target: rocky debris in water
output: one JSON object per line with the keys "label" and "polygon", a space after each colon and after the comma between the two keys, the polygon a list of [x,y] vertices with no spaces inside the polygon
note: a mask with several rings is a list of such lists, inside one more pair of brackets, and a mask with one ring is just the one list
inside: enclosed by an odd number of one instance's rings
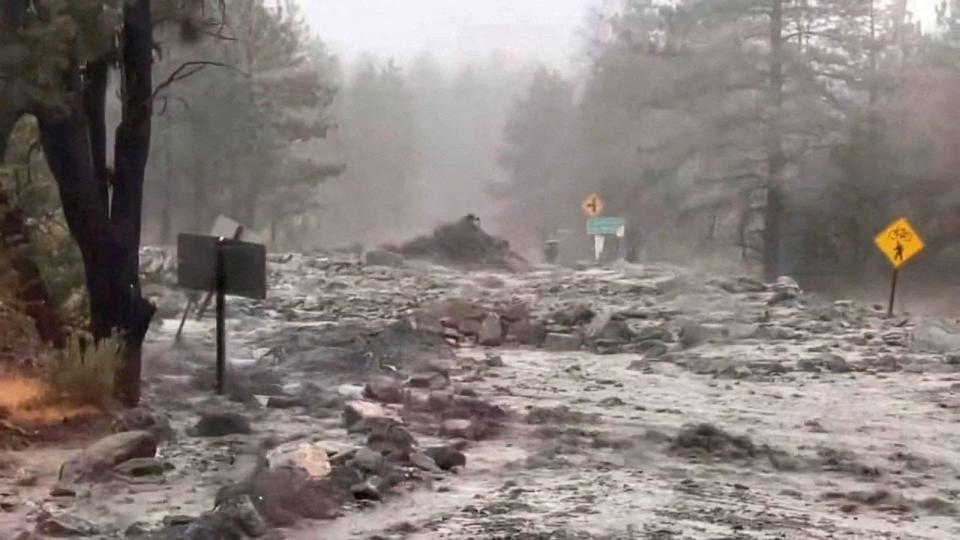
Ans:
{"label": "rocky debris in water", "polygon": [[351,486],[350,490],[356,500],[380,501],[382,498],[380,490],[381,490],[383,482],[379,477],[373,476],[357,484]]}
{"label": "rocky debris in water", "polygon": [[821,370],[818,366],[816,362],[811,359],[807,358],[802,358],[797,361],[797,369],[800,371],[815,373],[819,373]]}
{"label": "rocky debris in water", "polygon": [[879,467],[865,464],[857,456],[854,452],[847,450],[842,450],[826,447],[817,448],[817,455],[816,462],[822,470],[846,473],[865,478],[876,478],[882,476],[883,473]]}
{"label": "rocky debris in water", "polygon": [[827,354],[822,357],[821,361],[826,369],[834,373],[848,373],[852,371],[852,369],[846,360],[841,356],[834,354]]}
{"label": "rocky debris in water", "polygon": [[540,321],[524,320],[514,322],[510,323],[508,330],[508,339],[511,339],[522,345],[527,345],[537,347],[542,346],[547,336],[547,329]]}
{"label": "rocky debris in water", "polygon": [[[960,329],[955,325],[949,325],[941,322],[924,320],[920,322],[911,332],[909,344],[911,350],[927,352],[946,353],[953,353],[960,352]],[[886,335],[883,340],[887,342]]]}
{"label": "rocky debris in water", "polygon": [[372,266],[399,267],[403,265],[404,261],[404,256],[384,249],[375,249],[367,253],[365,257],[366,264]]}
{"label": "rocky debris in water", "polygon": [[452,418],[442,422],[440,430],[441,435],[445,436],[470,440],[481,440],[486,433],[486,429],[481,421],[459,418]]}
{"label": "rocky debris in water", "polygon": [[554,352],[575,351],[580,349],[582,345],[582,340],[580,336],[572,334],[548,333],[542,345],[543,349]]}
{"label": "rocky debris in water", "polygon": [[237,434],[248,434],[252,433],[250,422],[246,417],[238,413],[224,412],[210,413],[204,414],[193,427],[188,430],[188,434],[194,437],[222,437]]}
{"label": "rocky debris in water", "polygon": [[394,418],[383,407],[377,403],[366,401],[350,401],[345,406],[343,416],[344,424],[348,429],[352,429],[363,420],[384,420]]}
{"label": "rocky debris in water", "polygon": [[440,473],[443,471],[432,457],[425,453],[420,451],[414,451],[409,453],[409,460],[412,465],[422,470],[433,473]]}
{"label": "rocky debris in water", "polygon": [[423,452],[432,459],[441,470],[448,471],[456,467],[466,467],[466,456],[459,450],[450,446],[441,446],[437,447],[428,448]]}
{"label": "rocky debris in water", "polygon": [[780,276],[771,287],[774,293],[768,302],[770,306],[793,302],[799,299],[802,295],[802,291],[797,283],[793,278],[786,276]]}
{"label": "rocky debris in water", "polygon": [[155,476],[164,474],[166,470],[165,464],[161,461],[155,458],[135,458],[121,463],[115,467],[115,471],[122,475],[132,477]]}
{"label": "rocky debris in water", "polygon": [[157,439],[153,434],[143,431],[132,431],[112,435],[104,438],[89,446],[78,455],[68,460],[62,464],[59,473],[59,480],[63,482],[76,483],[83,481],[96,482],[107,480],[115,466],[126,461],[137,458],[151,458],[155,456],[157,451]]}
{"label": "rocky debris in water", "polygon": [[405,399],[405,394],[402,382],[396,379],[388,377],[376,377],[365,385],[362,397],[384,403],[402,403]]}
{"label": "rocky debris in water", "polygon": [[151,433],[156,437],[158,441],[164,441],[173,439],[175,435],[174,431],[171,426],[169,420],[165,415],[148,410],[144,408],[135,408],[116,413],[113,418],[111,425],[113,433],[119,433],[133,431],[147,431]]}
{"label": "rocky debris in water", "polygon": [[768,291],[767,285],[755,279],[748,277],[733,277],[731,278],[722,278],[711,280],[708,284],[719,288],[729,293],[739,294],[744,293],[758,293]]}
{"label": "rocky debris in water", "polygon": [[565,405],[561,405],[554,407],[535,407],[530,410],[526,417],[526,422],[529,424],[541,425],[546,424],[568,424],[583,423],[593,421],[597,415],[588,415],[572,409]]}
{"label": "rocky debris in water", "polygon": [[407,386],[411,388],[438,390],[445,388],[450,385],[450,379],[447,373],[435,370],[415,374],[410,377],[407,382]]}
{"label": "rocky debris in water", "polygon": [[703,324],[695,322],[688,322],[682,326],[678,334],[680,346],[684,349],[691,349],[724,335],[726,330],[721,327],[709,327]]}
{"label": "rocky debris in water", "polygon": [[349,464],[360,470],[368,473],[379,474],[383,471],[384,465],[384,458],[381,453],[367,447],[364,447],[357,450]]}
{"label": "rocky debris in water", "polygon": [[68,514],[61,514],[56,516],[52,515],[45,516],[38,520],[36,527],[36,532],[42,536],[58,538],[75,537],[88,537],[99,533],[97,528],[91,523],[81,518]]}
{"label": "rocky debris in water", "polygon": [[307,473],[309,479],[318,479],[327,477],[332,470],[329,456],[326,450],[318,443],[294,442],[272,449],[266,456],[271,467],[298,467]]}
{"label": "rocky debris in water", "polygon": [[587,325],[591,323],[597,315],[595,311],[588,305],[584,304],[578,304],[564,310],[556,311],[549,315],[548,320],[554,324],[567,327],[575,327]]}
{"label": "rocky debris in water", "polygon": [[329,478],[318,480],[310,479],[305,471],[299,468],[279,467],[258,470],[248,481],[223,489],[218,497],[218,506],[236,497],[248,496],[259,514],[267,524],[273,527],[289,527],[301,519],[333,519],[339,515],[342,504],[351,497],[348,491]]}
{"label": "rocky debris in water", "polygon": [[305,405],[304,400],[298,397],[290,396],[269,396],[266,403],[266,407],[272,409],[286,409],[296,407],[301,407]]}
{"label": "rocky debris in water", "polygon": [[19,467],[15,473],[14,480],[15,485],[23,487],[30,487],[36,485],[39,475],[37,471],[30,467]]}
{"label": "rocky debris in water", "polygon": [[742,460],[755,458],[762,452],[746,435],[733,435],[709,423],[702,423],[685,426],[673,439],[670,444],[670,449],[673,453],[687,457],[709,457],[726,460]]}
{"label": "rocky debris in water", "polygon": [[398,253],[409,259],[426,259],[441,264],[456,266],[471,269],[496,269],[515,271],[525,268],[527,264],[522,257],[511,251],[507,241],[491,236],[482,230],[476,217],[469,215],[456,222],[440,226],[429,236],[417,238],[401,246],[394,248],[388,246],[384,249]]}
{"label": "rocky debris in water", "polygon": [[503,335],[504,331],[500,316],[495,313],[489,313],[482,321],[478,340],[481,346],[495,347],[503,344]]}

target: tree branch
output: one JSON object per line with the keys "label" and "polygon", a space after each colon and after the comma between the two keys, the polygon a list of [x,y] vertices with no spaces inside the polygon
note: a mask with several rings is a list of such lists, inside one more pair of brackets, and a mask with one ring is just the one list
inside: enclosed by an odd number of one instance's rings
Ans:
{"label": "tree branch", "polygon": [[189,61],[183,63],[169,75],[167,79],[156,85],[153,94],[153,99],[157,98],[161,92],[175,83],[190,77],[211,66],[225,68],[248,77],[250,75],[235,67],[221,62],[211,61]]}

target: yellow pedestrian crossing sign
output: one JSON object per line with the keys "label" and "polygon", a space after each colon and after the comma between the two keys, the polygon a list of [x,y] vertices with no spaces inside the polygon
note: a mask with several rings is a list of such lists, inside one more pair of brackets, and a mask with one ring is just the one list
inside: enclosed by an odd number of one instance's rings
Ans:
{"label": "yellow pedestrian crossing sign", "polygon": [[592,194],[586,198],[582,204],[582,207],[588,218],[595,218],[602,214],[604,207],[602,199],[596,194]]}
{"label": "yellow pedestrian crossing sign", "polygon": [[895,269],[900,268],[923,250],[925,246],[919,235],[905,218],[901,218],[888,227],[875,238],[876,245],[886,256]]}

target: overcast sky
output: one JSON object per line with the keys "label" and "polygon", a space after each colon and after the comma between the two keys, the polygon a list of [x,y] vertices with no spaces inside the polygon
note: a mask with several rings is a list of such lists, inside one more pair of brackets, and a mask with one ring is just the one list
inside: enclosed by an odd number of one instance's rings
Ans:
{"label": "overcast sky", "polygon": [[[605,0],[299,0],[312,29],[337,52],[348,57],[364,52],[404,59],[427,49],[444,56],[486,52],[497,49],[506,50],[552,62],[566,62],[579,51],[581,43],[581,32],[589,8],[600,4]],[[933,7],[938,0],[910,0],[913,10],[929,30],[933,20]]]}
{"label": "overcast sky", "polygon": [[577,52],[580,42],[578,31],[582,27],[589,6],[597,4],[597,0],[300,0],[311,28],[337,52],[350,56],[364,52],[408,58],[426,49],[441,55],[477,53],[499,49],[541,57],[546,60],[564,60]]}

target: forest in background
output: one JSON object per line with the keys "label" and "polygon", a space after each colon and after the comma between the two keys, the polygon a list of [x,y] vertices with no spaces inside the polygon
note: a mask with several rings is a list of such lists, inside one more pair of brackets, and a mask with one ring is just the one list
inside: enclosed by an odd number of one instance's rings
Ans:
{"label": "forest in background", "polygon": [[648,0],[627,0],[620,14],[594,17],[589,48],[591,68],[584,78],[566,77],[551,69],[540,70],[507,123],[501,157],[510,181],[499,186],[512,230],[536,231],[531,244],[566,228],[579,245],[578,254],[588,249],[581,215],[572,211],[587,194],[596,191],[607,201],[607,213],[627,218],[630,248],[644,260],[702,261],[764,270],[768,278],[781,274],[795,275],[808,285],[855,285],[867,276],[888,272],[888,265],[873,245],[873,236],[900,215],[910,218],[929,246],[912,272],[945,282],[960,261],[960,184],[957,180],[957,102],[960,90],[959,5],[940,5],[938,32],[922,35],[904,0],[683,0],[667,7]]}

